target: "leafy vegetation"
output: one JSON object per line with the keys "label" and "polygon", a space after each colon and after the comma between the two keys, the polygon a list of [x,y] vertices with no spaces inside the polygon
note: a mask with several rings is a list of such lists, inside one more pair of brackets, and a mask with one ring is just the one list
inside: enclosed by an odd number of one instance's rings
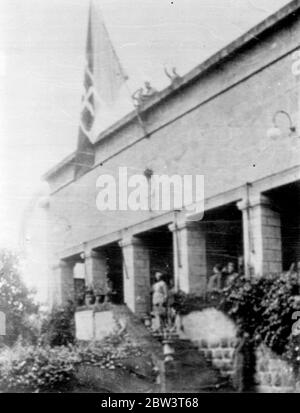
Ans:
{"label": "leafy vegetation", "polygon": [[76,365],[79,361],[79,357],[73,349],[68,347],[60,347],[52,348],[49,346],[23,346],[17,343],[14,347],[4,349],[0,354],[0,391],[9,392],[32,392],[55,391],[67,388],[68,384],[75,380]]}
{"label": "leafy vegetation", "polygon": [[172,305],[176,312],[181,315],[186,315],[194,311],[200,311],[208,305],[207,301],[202,297],[200,297],[195,294],[188,294],[182,291],[178,291],[174,296],[174,302]]}
{"label": "leafy vegetation", "polygon": [[274,276],[250,279],[244,276],[237,277],[234,282],[225,289],[208,294],[205,298],[181,292],[176,294],[173,305],[178,314],[185,315],[193,311],[200,311],[207,307],[214,306],[228,315],[237,324],[239,337],[247,337],[247,345],[254,349],[261,341],[277,354],[282,356],[292,364],[296,373],[300,373],[300,336],[292,336],[292,329],[295,322],[292,315],[300,309],[300,302],[298,278],[297,273]]}
{"label": "leafy vegetation", "polygon": [[145,353],[144,349],[131,341],[127,334],[124,332],[121,334],[109,336],[101,342],[63,346],[56,346],[52,347],[48,345],[24,346],[19,341],[11,348],[7,347],[0,352],[0,392],[66,392],[75,388],[79,385],[76,375],[78,367],[82,364],[88,364],[96,366],[100,368],[112,370],[119,368],[138,375],[146,369],[142,363],[139,368],[139,362],[142,358],[147,365],[147,377],[151,376],[155,377],[153,366],[150,356]]}
{"label": "leafy vegetation", "polygon": [[296,370],[299,363],[299,354],[298,340],[293,338],[292,334],[293,320],[293,314],[300,309],[299,300],[299,289],[297,280],[284,274],[276,277],[268,277],[249,279],[245,277],[240,277],[231,285],[222,292],[219,308],[229,315],[233,319],[237,325],[241,334],[246,333],[250,339],[255,345],[262,342],[266,344],[272,351],[289,359],[293,364]]}
{"label": "leafy vegetation", "polygon": [[69,344],[73,344],[75,340],[75,328],[74,315],[75,309],[72,303],[71,303],[63,307],[54,308],[48,316],[44,321],[41,328],[42,342],[51,346],[65,346]]}
{"label": "leafy vegetation", "polygon": [[7,250],[0,250],[0,310],[4,312],[6,316],[6,335],[4,339],[5,344],[11,345],[21,336],[29,341],[35,337],[35,333],[30,321],[30,315],[37,313],[38,307],[34,302],[33,298],[34,292],[27,289],[20,275],[19,263],[17,255]]}

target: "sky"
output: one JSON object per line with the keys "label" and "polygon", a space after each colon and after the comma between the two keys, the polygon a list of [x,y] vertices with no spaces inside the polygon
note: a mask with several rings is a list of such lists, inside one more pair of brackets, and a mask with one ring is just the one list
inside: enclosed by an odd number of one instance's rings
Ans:
{"label": "sky", "polygon": [[[41,270],[45,254],[45,218],[42,211],[35,207],[34,194],[39,190],[46,190],[40,176],[76,148],[83,79],[89,0],[0,0],[0,221],[0,247],[22,249],[24,261],[24,275],[27,283],[45,291],[44,275]],[[147,80],[159,91],[170,83],[164,73],[164,67],[176,67],[179,74],[184,75],[214,53],[289,2],[284,0],[98,0],[106,26],[119,58],[129,78],[129,87],[133,92]],[[24,240],[26,233],[32,234]]]}

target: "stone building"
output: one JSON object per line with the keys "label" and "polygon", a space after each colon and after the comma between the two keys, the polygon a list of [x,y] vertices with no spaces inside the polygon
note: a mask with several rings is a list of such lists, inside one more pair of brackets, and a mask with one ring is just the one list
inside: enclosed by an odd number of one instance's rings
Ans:
{"label": "stone building", "polygon": [[[52,190],[48,206],[49,228],[49,257],[51,264],[50,288],[52,304],[60,304],[74,298],[74,267],[79,263],[84,264],[86,284],[105,292],[108,274],[118,291],[118,298],[137,314],[142,315],[150,310],[150,286],[154,270],[162,267],[174,281],[177,289],[202,295],[205,291],[208,277],[215,263],[236,262],[243,255],[246,274],[257,276],[287,270],[293,262],[300,262],[300,217],[299,213],[300,183],[300,77],[297,72],[297,52],[300,48],[300,3],[293,1],[166,88],[157,93],[140,107],[140,113],[147,130],[146,136],[134,111],[100,134],[94,145],[95,163],[79,177],[75,176],[75,152],[50,170],[44,177]],[[156,174],[203,175],[205,182],[204,214],[189,211],[184,207],[179,210],[159,211],[135,211],[129,210],[99,211],[96,201],[99,190],[97,179],[104,174],[118,177],[119,167],[127,167],[129,180],[131,174],[144,174],[147,170]]]}

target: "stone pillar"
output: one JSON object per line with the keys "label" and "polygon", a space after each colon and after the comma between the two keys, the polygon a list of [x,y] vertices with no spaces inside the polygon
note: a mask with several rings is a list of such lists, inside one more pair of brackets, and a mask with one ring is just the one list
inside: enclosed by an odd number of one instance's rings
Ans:
{"label": "stone pillar", "polygon": [[251,235],[250,224],[250,205],[248,201],[242,200],[237,203],[237,207],[242,213],[242,217],[243,239],[243,244],[244,266],[244,271],[246,276],[250,276],[254,272],[253,263],[253,240]]}
{"label": "stone pillar", "polygon": [[242,210],[243,216],[244,249],[245,265],[248,275],[260,276],[273,273],[274,274],[282,272],[282,257],[281,234],[281,226],[280,213],[269,198],[261,194],[250,199],[250,202],[242,201],[238,203],[238,208]]}
{"label": "stone pillar", "polygon": [[75,263],[67,261],[62,260],[57,264],[52,267],[52,293],[51,302],[52,306],[63,306],[67,304],[69,299],[74,302],[74,284],[73,271]]}
{"label": "stone pillar", "polygon": [[124,292],[124,300],[128,307],[135,313],[142,316],[150,312],[151,307],[150,298],[150,265],[149,250],[142,240],[136,237],[130,237],[121,241],[120,245],[122,249],[123,259]]}
{"label": "stone pillar", "polygon": [[105,253],[101,251],[90,251],[87,253],[85,253],[85,274],[86,284],[88,287],[92,287],[95,293],[99,293],[104,294],[106,293],[107,277],[107,258]]}
{"label": "stone pillar", "polygon": [[174,264],[175,286],[176,290],[181,290],[187,293],[195,293],[201,295],[205,294],[206,288],[207,271],[206,262],[206,243],[204,226],[197,222],[191,221],[187,221],[182,223],[174,223],[169,226],[169,229],[173,232]]}

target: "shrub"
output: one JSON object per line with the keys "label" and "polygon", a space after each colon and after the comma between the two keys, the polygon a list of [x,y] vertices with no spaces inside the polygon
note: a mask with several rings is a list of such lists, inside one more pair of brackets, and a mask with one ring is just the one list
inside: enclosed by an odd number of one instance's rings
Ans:
{"label": "shrub", "polygon": [[[154,379],[154,367],[150,356],[146,354],[142,348],[130,340],[125,332],[120,335],[114,335],[98,343],[92,343],[64,346],[51,347],[49,346],[22,346],[20,341],[13,347],[0,351],[0,392],[64,392],[72,390],[80,385],[76,377],[77,368],[81,364],[91,364],[100,368],[111,369],[121,368],[131,373],[142,374],[149,379],[153,373],[153,381]],[[146,373],[144,364],[147,365]]]}
{"label": "shrub", "polygon": [[99,367],[113,369],[117,367],[125,368],[124,361],[130,358],[137,360],[142,357],[147,356],[144,350],[137,344],[131,341],[125,331],[124,333],[112,335],[104,339],[100,342],[95,343],[91,342],[77,346],[78,353],[82,362],[99,366]]}
{"label": "shrub", "polygon": [[200,297],[195,294],[188,294],[182,291],[180,291],[174,295],[174,302],[172,306],[177,313],[181,315],[186,315],[194,311],[199,311],[203,310],[203,308],[207,307],[208,303],[203,297]]}
{"label": "shrub", "polygon": [[73,348],[63,347],[50,348],[49,346],[41,347],[35,347],[31,346],[23,347],[19,344],[12,348],[3,350],[0,355],[0,390],[7,392],[31,392],[56,391],[65,390],[75,379],[76,366],[80,359]]}
{"label": "shrub", "polygon": [[64,307],[54,308],[47,318],[44,321],[41,329],[42,337],[42,342],[51,346],[62,346],[74,343],[75,339],[74,305],[71,303]]}
{"label": "shrub", "polygon": [[263,304],[266,291],[270,288],[271,282],[265,278],[251,280],[243,276],[236,279],[229,287],[224,289],[220,298],[219,308],[229,315],[235,322],[240,330],[248,334],[254,338],[258,328],[264,320],[261,318],[265,308]]}
{"label": "shrub", "polygon": [[297,298],[298,288],[295,288],[295,282],[289,276],[283,275],[275,277],[266,277],[255,279],[250,279],[243,277],[236,279],[234,283],[227,288],[223,290],[219,306],[219,308],[229,315],[235,322],[239,329],[241,336],[245,333],[249,336],[249,340],[255,345],[261,342],[265,343],[274,352],[287,358],[295,365],[296,360],[299,355],[299,351],[295,351],[295,340],[292,339],[292,326],[294,322],[292,316],[295,311],[299,310],[299,306]]}
{"label": "shrub", "polygon": [[299,336],[295,336],[297,337],[292,337],[287,346],[286,353],[285,351],[285,356],[286,360],[293,366],[294,373],[298,378],[300,374],[300,340]]}

